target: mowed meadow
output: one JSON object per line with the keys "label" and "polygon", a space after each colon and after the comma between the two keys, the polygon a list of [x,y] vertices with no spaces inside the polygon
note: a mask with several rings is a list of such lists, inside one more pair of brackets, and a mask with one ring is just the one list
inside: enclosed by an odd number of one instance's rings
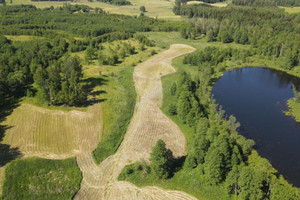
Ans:
{"label": "mowed meadow", "polygon": [[[6,128],[1,144],[9,145],[10,149],[16,149],[19,155],[12,159],[22,158],[7,164],[0,168],[0,178],[1,194],[3,183],[5,187],[3,194],[4,198],[8,198],[8,194],[13,190],[17,193],[24,194],[24,197],[45,197],[48,199],[56,199],[55,196],[63,199],[67,199],[77,191],[81,178],[72,179],[61,184],[67,186],[59,192],[52,191],[48,195],[46,190],[41,183],[36,183],[42,192],[40,193],[33,192],[31,189],[22,191],[17,187],[13,187],[15,179],[10,179],[13,170],[18,168],[21,162],[30,163],[37,166],[32,168],[28,167],[22,176],[23,177],[22,184],[28,184],[33,177],[32,170],[37,170],[47,163],[47,159],[53,160],[54,166],[52,165],[40,174],[55,187],[60,187],[56,179],[65,176],[61,171],[60,165],[70,169],[78,176],[77,172],[79,169],[76,162],[70,162],[69,158],[79,156],[83,154],[91,154],[95,150],[93,154],[95,161],[98,163],[110,155],[114,153],[119,146],[124,136],[128,124],[132,114],[135,103],[135,94],[132,76],[133,67],[148,58],[159,50],[159,48],[144,45],[135,38],[102,43],[100,48],[102,57],[109,57],[113,52],[117,52],[125,46],[128,45],[134,49],[132,55],[125,55],[112,65],[100,63],[98,59],[98,53],[95,49],[90,60],[86,60],[86,51],[82,51],[71,53],[71,56],[78,56],[81,60],[83,76],[82,81],[89,92],[87,106],[80,107],[68,106],[55,106],[47,104],[40,96],[28,97],[24,97],[16,104],[14,109],[6,117],[2,119],[1,126]],[[31,41],[36,39],[45,40],[43,37],[31,36],[6,36],[14,42],[18,42]],[[66,187],[70,184],[77,188],[70,191]],[[39,157],[34,160],[23,158],[24,157]],[[44,173],[53,173],[53,176],[48,177]],[[84,164],[88,166],[93,162]],[[64,191],[69,193],[64,196]]]}
{"label": "mowed meadow", "polygon": [[[172,10],[175,3],[175,0],[166,1],[168,0],[153,0],[149,1],[137,0],[132,0],[130,1],[132,5],[119,6],[106,3],[94,1],[95,2],[90,2],[87,0],[81,0],[74,2],[67,2],[73,5],[88,5],[89,7],[96,8],[96,7],[101,8],[108,12],[112,14],[121,14],[133,16],[140,16],[140,6],[146,6],[146,11],[145,15],[151,17],[155,18],[172,19],[180,19],[181,17],[174,14]],[[52,6],[57,7],[64,6],[62,5],[66,2],[48,1],[39,2],[27,0],[12,0],[12,4],[8,3],[8,5],[28,4],[34,5],[38,8],[44,8]]]}
{"label": "mowed meadow", "polygon": [[48,158],[64,158],[76,155],[76,153],[80,152],[82,148],[87,148],[81,145],[84,140],[89,140],[88,145],[92,149],[99,143],[101,128],[101,108],[99,104],[88,107],[87,112],[74,110],[70,111],[50,110],[52,109],[42,108],[28,104],[22,104],[12,112],[12,113],[3,124],[9,127],[6,132],[5,136],[3,139],[3,143],[9,144],[13,147],[18,147],[25,156],[36,156]]}

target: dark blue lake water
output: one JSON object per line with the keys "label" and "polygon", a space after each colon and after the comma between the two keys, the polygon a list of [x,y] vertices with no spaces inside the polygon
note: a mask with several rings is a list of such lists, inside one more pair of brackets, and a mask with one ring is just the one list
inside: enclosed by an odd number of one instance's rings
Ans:
{"label": "dark blue lake water", "polygon": [[267,68],[255,67],[238,69],[227,72],[218,80],[213,88],[212,93],[218,104],[222,106],[228,116],[233,114],[241,124],[239,132],[247,138],[254,140],[256,144],[254,147],[259,153],[263,157],[267,158],[272,164],[289,182],[300,188],[300,123],[298,123],[291,117],[285,115],[282,111],[288,110],[286,103],[288,99],[294,96],[292,89],[292,84],[296,85],[299,91],[300,85],[300,79],[282,72]]}

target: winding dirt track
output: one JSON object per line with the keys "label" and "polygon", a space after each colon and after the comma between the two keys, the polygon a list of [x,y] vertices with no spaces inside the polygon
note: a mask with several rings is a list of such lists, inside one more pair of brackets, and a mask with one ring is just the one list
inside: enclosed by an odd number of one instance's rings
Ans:
{"label": "winding dirt track", "polygon": [[183,200],[195,198],[182,192],[163,190],[157,187],[149,186],[150,187],[139,188],[130,183],[123,181],[118,181],[117,179],[124,166],[133,162],[144,160],[148,161],[151,150],[158,139],[163,139],[166,143],[167,147],[171,149],[175,156],[181,156],[186,154],[184,136],[177,125],[162,113],[160,109],[162,102],[161,76],[175,72],[175,70],[171,65],[171,60],[178,56],[194,51],[192,47],[186,45],[177,44],[171,45],[170,49],[154,56],[136,67],[134,71],[134,78],[137,95],[137,104],[125,137],[117,152],[105,160],[98,166],[94,162],[90,148],[82,148],[80,153],[76,156],[77,162],[83,174],[83,178],[80,189],[74,199],[90,200],[103,199],[113,200],[114,199],[137,199],[174,200],[179,199]]}

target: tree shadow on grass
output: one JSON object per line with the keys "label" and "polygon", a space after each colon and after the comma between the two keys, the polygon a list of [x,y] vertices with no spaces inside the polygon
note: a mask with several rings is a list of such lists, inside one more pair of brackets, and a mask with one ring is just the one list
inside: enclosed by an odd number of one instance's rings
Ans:
{"label": "tree shadow on grass", "polygon": [[[5,165],[9,162],[17,158],[19,158],[23,156],[23,155],[17,147],[13,148],[8,144],[5,144],[1,143],[5,134],[8,129],[12,128],[11,126],[3,125],[0,124],[0,167],[1,167]],[[6,101],[4,102],[0,102],[2,103],[0,107],[0,123],[4,121],[6,118],[6,117],[10,115],[15,108],[19,106],[19,101],[14,99],[15,98],[8,98],[2,101]]]}
{"label": "tree shadow on grass", "polygon": [[171,168],[171,172],[172,172],[168,178],[172,178],[176,172],[180,171],[183,167],[186,157],[187,156],[182,156],[175,158],[172,162]]}
{"label": "tree shadow on grass", "polygon": [[91,77],[86,79],[85,78],[82,82],[84,83],[84,88],[87,92],[91,98],[90,97],[86,105],[93,105],[107,100],[106,99],[102,99],[98,97],[102,94],[106,94],[106,91],[102,90],[95,90],[96,87],[99,86],[105,85],[107,81],[106,79],[99,77]]}

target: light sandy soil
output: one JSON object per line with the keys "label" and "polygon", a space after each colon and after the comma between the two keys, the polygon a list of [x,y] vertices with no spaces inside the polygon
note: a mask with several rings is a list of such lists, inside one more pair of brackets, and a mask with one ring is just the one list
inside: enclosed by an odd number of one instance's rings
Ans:
{"label": "light sandy soil", "polygon": [[136,67],[134,71],[134,76],[135,86],[137,93],[137,103],[134,114],[131,121],[124,139],[117,152],[105,160],[98,166],[94,162],[91,152],[87,149],[81,152],[77,157],[77,162],[83,174],[83,178],[80,189],[75,198],[88,200],[103,199],[113,200],[114,199],[158,199],[165,200],[170,199],[174,200],[179,199],[196,199],[193,197],[180,191],[168,191],[152,186],[139,188],[130,183],[116,180],[120,173],[125,166],[131,163],[143,160],[148,161],[150,156],[150,152],[158,139],[163,139],[166,143],[167,147],[171,149],[175,156],[181,156],[186,154],[185,145],[185,138],[177,125],[162,113],[160,109],[162,102],[161,76],[175,72],[175,70],[171,65],[171,60],[178,56],[194,51],[192,47],[185,45],[171,45],[170,49],[154,56]]}

